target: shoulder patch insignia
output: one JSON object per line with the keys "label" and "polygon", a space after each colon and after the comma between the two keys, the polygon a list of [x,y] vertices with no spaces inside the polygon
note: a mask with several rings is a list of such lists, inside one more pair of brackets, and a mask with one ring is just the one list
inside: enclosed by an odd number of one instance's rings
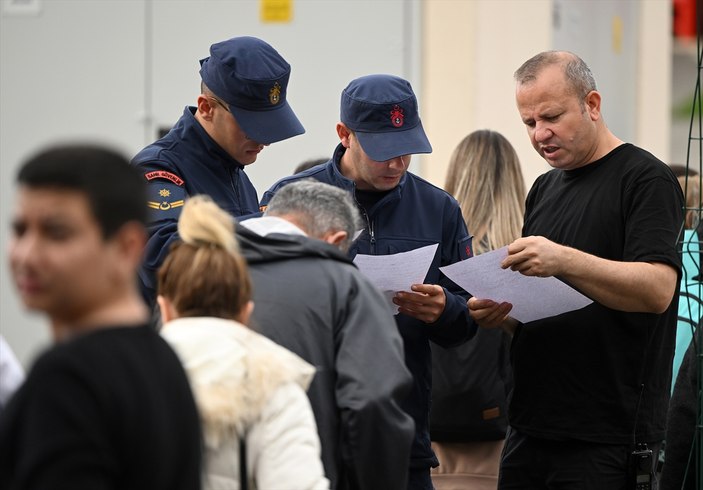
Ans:
{"label": "shoulder patch insignia", "polygon": [[147,205],[150,210],[150,221],[154,222],[166,219],[177,219],[185,202],[186,196],[186,192],[183,186],[177,184],[168,179],[166,181],[157,179],[151,181],[148,185],[148,190]]}
{"label": "shoulder patch insignia", "polygon": [[172,201],[174,202],[163,201],[159,202],[149,201],[147,203],[150,208],[162,211],[167,211],[173,208],[180,207],[184,205],[184,200]]}
{"label": "shoulder patch insignia", "polygon": [[183,186],[184,180],[179,177],[173,173],[167,171],[159,170],[155,170],[145,174],[145,178],[149,181],[156,179],[165,179],[170,181],[179,186]]}

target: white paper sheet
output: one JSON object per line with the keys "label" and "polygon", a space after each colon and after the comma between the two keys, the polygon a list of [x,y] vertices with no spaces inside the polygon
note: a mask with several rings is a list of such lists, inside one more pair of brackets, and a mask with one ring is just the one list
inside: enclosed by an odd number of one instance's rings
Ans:
{"label": "white paper sheet", "polygon": [[427,274],[439,244],[434,244],[405,252],[388,255],[371,255],[359,254],[354,258],[354,262],[359,269],[372,283],[378,287],[387,299],[396,314],[398,307],[391,300],[397,291],[411,291],[412,284],[422,284]]}
{"label": "white paper sheet", "polygon": [[473,296],[482,299],[489,299],[499,302],[508,302],[514,305],[509,315],[521,322],[525,323],[582,308],[592,303],[590,299],[556,278],[552,277],[544,278],[524,275],[509,269],[501,269],[500,264],[507,255],[507,246],[448,266],[439,267],[446,276]]}

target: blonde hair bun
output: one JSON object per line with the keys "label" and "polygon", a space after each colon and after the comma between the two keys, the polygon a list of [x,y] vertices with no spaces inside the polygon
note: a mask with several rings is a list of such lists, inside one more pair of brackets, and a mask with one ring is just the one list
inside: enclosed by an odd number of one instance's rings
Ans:
{"label": "blonde hair bun", "polygon": [[238,253],[239,249],[234,232],[234,222],[230,215],[222,209],[207,195],[196,195],[187,200],[184,206],[178,222],[178,231],[182,241],[194,247],[209,246],[219,247],[231,253]]}

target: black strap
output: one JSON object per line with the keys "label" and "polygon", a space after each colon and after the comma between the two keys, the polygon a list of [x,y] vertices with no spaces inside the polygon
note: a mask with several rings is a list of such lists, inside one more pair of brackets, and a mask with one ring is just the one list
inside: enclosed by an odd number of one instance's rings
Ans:
{"label": "black strap", "polygon": [[240,481],[240,490],[247,490],[248,486],[247,470],[247,466],[246,445],[245,438],[243,435],[239,440],[239,459]]}

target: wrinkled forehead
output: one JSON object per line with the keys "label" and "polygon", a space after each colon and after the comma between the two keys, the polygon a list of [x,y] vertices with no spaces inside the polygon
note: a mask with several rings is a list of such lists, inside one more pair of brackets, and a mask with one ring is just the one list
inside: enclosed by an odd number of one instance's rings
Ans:
{"label": "wrinkled forehead", "polygon": [[548,76],[541,78],[537,78],[531,81],[516,84],[516,89],[515,94],[517,107],[521,111],[528,108],[532,110],[548,108],[553,106],[560,107],[579,104],[580,98],[574,89],[566,80],[563,76]]}
{"label": "wrinkled forehead", "polygon": [[544,92],[545,96],[549,96],[560,99],[569,96],[580,98],[577,87],[572,83],[566,75],[563,65],[558,64],[554,64],[543,67],[535,75],[521,81],[516,81],[516,97],[521,93],[528,92],[532,93],[537,92]]}

